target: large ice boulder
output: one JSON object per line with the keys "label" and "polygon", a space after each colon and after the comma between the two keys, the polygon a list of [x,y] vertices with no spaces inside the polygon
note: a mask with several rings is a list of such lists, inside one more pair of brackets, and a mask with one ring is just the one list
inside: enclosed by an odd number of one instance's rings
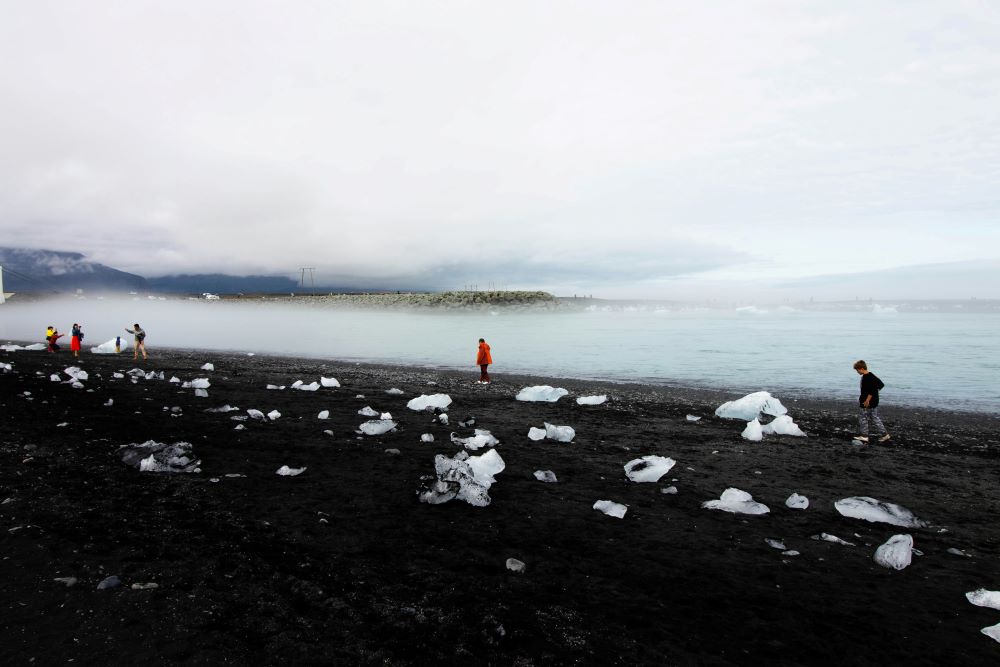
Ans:
{"label": "large ice boulder", "polygon": [[160,443],[150,440],[143,443],[134,443],[122,446],[119,450],[123,463],[136,468],[142,472],[193,473],[200,472],[200,461],[194,458],[191,444],[186,442],[166,443]]}
{"label": "large ice boulder", "polygon": [[912,559],[913,545],[913,537],[907,534],[893,535],[887,542],[878,547],[874,555],[875,562],[884,567],[897,570],[901,570],[910,565]]}
{"label": "large ice boulder", "polygon": [[899,505],[882,501],[869,497],[848,497],[835,502],[834,506],[839,513],[846,517],[861,519],[871,522],[879,522],[906,528],[919,528],[927,526],[926,522],[919,519],[908,509]]}
{"label": "large ice boulder", "polygon": [[763,425],[762,429],[762,433],[767,434],[784,435],[802,437],[806,437],[806,433],[796,424],[789,415],[785,414],[777,417],[767,424]]}
{"label": "large ice boulder", "polygon": [[320,382],[321,386],[327,388],[335,388],[341,386],[339,382],[336,378],[331,378],[321,377]]}
{"label": "large ice boulder", "polygon": [[435,394],[431,395],[422,395],[412,399],[407,404],[408,408],[415,411],[422,411],[428,409],[447,409],[452,402],[450,396],[446,394]]}
{"label": "large ice boulder", "polygon": [[498,439],[492,435],[490,431],[482,429],[475,429],[475,435],[467,438],[460,438],[455,433],[451,433],[451,441],[456,444],[459,444],[470,450],[477,450],[485,446],[492,447],[500,444]]}
{"label": "large ice boulder", "polygon": [[575,431],[572,427],[564,425],[555,425],[545,422],[544,425],[546,438],[560,442],[571,442],[575,436]]}
{"label": "large ice boulder", "polygon": [[706,501],[702,503],[702,508],[712,509],[741,514],[760,515],[768,513],[769,509],[766,505],[754,501],[750,493],[735,488],[727,488],[721,495],[719,500]]}
{"label": "large ice boulder", "polygon": [[561,388],[556,388],[546,385],[527,387],[523,388],[515,397],[517,401],[536,402],[556,402],[562,397],[568,394],[568,390]]}
{"label": "large ice boulder", "polygon": [[116,339],[112,339],[89,349],[91,353],[100,354],[113,354],[117,352],[116,343]]}
{"label": "large ice boulder", "polygon": [[490,504],[491,500],[488,493],[489,488],[495,483],[495,475],[505,470],[505,464],[497,451],[492,449],[480,456],[471,456],[463,450],[451,458],[440,454],[435,457],[435,467],[436,479],[427,490],[419,492],[419,501],[431,504],[441,504],[457,498],[477,507],[484,507]]}
{"label": "large ice boulder", "polygon": [[653,455],[648,455],[628,462],[624,467],[626,475],[632,482],[657,482],[664,475],[672,469],[676,463],[672,458]]}
{"label": "large ice boulder", "polygon": [[720,417],[748,421],[759,418],[761,413],[773,416],[778,416],[786,414],[787,410],[778,399],[774,398],[769,392],[759,391],[745,396],[737,400],[725,403],[715,410],[715,414]]}

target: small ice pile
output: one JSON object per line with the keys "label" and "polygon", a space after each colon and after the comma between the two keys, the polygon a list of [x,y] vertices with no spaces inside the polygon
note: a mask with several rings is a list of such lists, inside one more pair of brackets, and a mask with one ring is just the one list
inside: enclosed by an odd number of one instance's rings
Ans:
{"label": "small ice pile", "polygon": [[119,447],[123,463],[136,468],[143,472],[194,473],[200,472],[200,460],[194,459],[192,452],[192,444],[185,442],[179,442],[170,444],[157,442],[150,440],[143,443],[133,443]]}
{"label": "small ice pile", "polygon": [[795,423],[789,415],[785,414],[777,417],[767,424],[763,426],[762,431],[765,434],[786,435],[800,437],[806,437],[806,433]]}
{"label": "small ice pile", "polygon": [[594,395],[592,396],[584,396],[576,398],[576,403],[580,405],[599,405],[604,403],[608,400],[606,395]]}
{"label": "small ice pile", "polygon": [[673,459],[655,455],[648,455],[628,462],[624,467],[625,473],[629,480],[640,483],[657,482],[664,475],[672,469],[676,463]]}
{"label": "small ice pile", "polygon": [[361,416],[370,417],[376,417],[380,416],[380,413],[369,406],[365,406],[356,413]]}
{"label": "small ice pile", "polygon": [[621,504],[608,500],[598,500],[593,504],[593,509],[600,511],[609,516],[620,519],[624,517],[628,508],[626,505]]}
{"label": "small ice pile", "polygon": [[556,388],[546,385],[525,387],[516,395],[515,399],[519,401],[532,402],[555,402],[569,393],[566,389],[560,388]]}
{"label": "small ice pile", "polygon": [[723,492],[719,500],[706,501],[701,504],[703,508],[719,510],[739,514],[761,515],[769,513],[769,508],[765,505],[761,503],[755,502],[750,494],[739,489],[730,487]]}
{"label": "small ice pile", "polygon": [[111,339],[103,343],[94,347],[90,348],[91,353],[98,354],[113,354],[117,352],[116,339]]}
{"label": "small ice pile", "polygon": [[804,510],[808,508],[809,504],[808,498],[797,493],[793,493],[785,500],[786,508]]}
{"label": "small ice pile", "polygon": [[380,419],[376,420],[370,420],[365,422],[360,425],[361,432],[370,436],[375,436],[384,434],[392,430],[397,426],[396,422],[390,419]]}
{"label": "small ice pile", "polygon": [[927,523],[919,519],[908,509],[899,505],[882,501],[869,497],[850,497],[839,500],[834,503],[835,508],[842,516],[860,519],[871,522],[880,522],[906,528],[917,528],[926,527]]}
{"label": "small ice pile", "polygon": [[761,413],[777,417],[786,414],[787,410],[778,399],[774,398],[769,392],[759,391],[747,395],[737,400],[725,403],[716,409],[715,413],[718,417],[733,419],[740,419],[747,421],[758,419]]}
{"label": "small ice pile", "polygon": [[448,394],[433,394],[431,395],[422,395],[410,400],[407,404],[407,408],[416,411],[420,411],[437,408],[443,410],[447,409],[453,401]]}
{"label": "small ice pile", "polygon": [[555,425],[545,422],[544,425],[546,438],[560,442],[571,442],[575,436],[575,431],[572,427],[564,425]]}
{"label": "small ice pile", "polygon": [[450,433],[451,441],[456,444],[460,444],[466,448],[474,451],[486,446],[493,447],[501,443],[489,430],[481,429],[475,429],[475,435],[467,438],[460,438],[454,433]]}
{"label": "small ice pile", "polygon": [[320,381],[321,386],[325,388],[334,388],[342,386],[336,378],[327,378],[321,376]]}
{"label": "small ice pile", "polygon": [[536,470],[533,474],[536,480],[547,483],[556,483],[558,481],[554,472],[550,470]]}
{"label": "small ice pile", "polygon": [[911,535],[905,534],[893,535],[887,542],[878,547],[874,555],[875,562],[884,567],[900,571],[911,564],[913,551],[913,539]]}
{"label": "small ice pile", "polygon": [[282,476],[297,476],[303,473],[308,467],[296,468],[291,468],[286,465],[282,465],[276,472],[277,475]]}
{"label": "small ice pile", "polygon": [[69,367],[64,369],[64,373],[72,379],[72,381],[77,381],[81,382],[89,379],[89,374],[81,369],[77,367]]}
{"label": "small ice pile", "polygon": [[505,463],[494,448],[479,456],[470,456],[466,451],[461,451],[451,458],[440,454],[435,456],[435,467],[436,479],[426,491],[418,492],[420,501],[431,504],[441,504],[457,498],[477,507],[484,507],[489,505],[491,501],[487,491],[495,482],[495,475],[505,470]]}
{"label": "small ice pile", "polygon": [[741,436],[745,439],[756,442],[763,440],[763,432],[762,427],[758,419],[755,418],[751,421],[747,422],[746,428],[742,431]]}

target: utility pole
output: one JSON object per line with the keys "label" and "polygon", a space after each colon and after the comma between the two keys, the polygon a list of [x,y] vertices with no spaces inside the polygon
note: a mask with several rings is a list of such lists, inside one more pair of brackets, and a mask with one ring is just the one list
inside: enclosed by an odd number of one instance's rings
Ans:
{"label": "utility pole", "polygon": [[[310,293],[313,293],[315,285],[314,276],[315,267],[300,267],[300,279],[299,286],[304,290],[308,285]],[[308,271],[308,284],[306,275]]]}

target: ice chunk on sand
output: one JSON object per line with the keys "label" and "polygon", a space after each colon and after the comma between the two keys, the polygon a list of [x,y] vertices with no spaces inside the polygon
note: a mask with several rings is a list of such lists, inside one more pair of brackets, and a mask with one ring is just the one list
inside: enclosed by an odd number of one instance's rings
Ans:
{"label": "ice chunk on sand", "polygon": [[913,549],[913,539],[911,535],[905,534],[898,534],[893,536],[886,542],[878,547],[874,555],[875,562],[884,567],[899,570],[903,569],[911,564]]}
{"label": "ice chunk on sand", "polygon": [[295,476],[299,475],[305,471],[308,467],[296,468],[291,468],[286,465],[282,465],[276,472],[277,475],[282,476]]}
{"label": "ice chunk on sand", "polygon": [[970,603],[977,606],[990,608],[1000,610],[1000,591],[992,591],[982,588],[965,594]]}
{"label": "ice chunk on sand", "polygon": [[365,422],[360,425],[360,430],[366,435],[372,436],[385,434],[395,428],[397,424],[394,420],[384,420],[380,419],[378,420],[370,420]]}
{"label": "ice chunk on sand", "polygon": [[69,367],[64,370],[64,373],[74,380],[81,381],[85,381],[89,379],[89,374],[78,367]]}
{"label": "ice chunk on sand", "polygon": [[210,363],[206,363],[200,367],[201,370],[212,371],[216,370],[215,369],[214,364]]}
{"label": "ice chunk on sand", "polygon": [[594,503],[593,508],[606,514],[606,515],[621,519],[625,516],[628,508],[626,505],[621,504],[608,500],[599,500]]}
{"label": "ice chunk on sand", "polygon": [[325,420],[329,418],[329,410],[323,410],[318,413],[317,418],[321,420]]}
{"label": "ice chunk on sand", "polygon": [[209,395],[206,389],[195,389],[194,394],[196,397],[207,398]]}
{"label": "ice chunk on sand", "polygon": [[801,430],[794,422],[790,416],[786,414],[777,417],[767,424],[762,427],[762,432],[766,434],[787,435],[801,437],[806,437],[806,433]]}
{"label": "ice chunk on sand", "polygon": [[810,536],[812,540],[823,541],[849,546],[855,546],[855,544],[844,540],[836,536],[824,532],[817,535]]}
{"label": "ice chunk on sand", "polygon": [[863,497],[850,497],[839,500],[833,504],[840,514],[847,517],[861,519],[871,522],[882,522],[897,526],[909,528],[919,528],[927,526],[926,522],[915,517],[911,511],[901,506],[872,498]]}
{"label": "ice chunk on sand", "polygon": [[267,384],[266,387],[267,390],[284,390],[286,386],[280,386],[272,384]]}
{"label": "ice chunk on sand", "polygon": [[558,481],[553,471],[549,470],[538,470],[533,473],[535,479],[542,482],[551,483],[555,483]]}
{"label": "ice chunk on sand", "polygon": [[221,406],[222,407],[205,409],[204,412],[209,413],[226,413],[234,411],[239,411],[239,408],[232,406],[228,404]]}
{"label": "ice chunk on sand", "polygon": [[36,343],[34,344],[30,344],[22,348],[23,350],[30,351],[39,351],[47,349],[47,345],[40,343]]}
{"label": "ice chunk on sand", "polygon": [[181,381],[178,377],[174,376],[172,376],[169,381],[169,383],[179,384]]}
{"label": "ice chunk on sand", "polygon": [[765,505],[761,503],[755,502],[750,494],[744,491],[732,487],[726,489],[721,495],[719,500],[706,501],[701,504],[703,508],[720,510],[733,513],[757,515],[765,514],[769,512],[769,508]]}
{"label": "ice chunk on sand", "polygon": [[339,382],[336,378],[327,378],[321,376],[320,381],[321,386],[327,388],[335,388],[341,386]]}
{"label": "ice chunk on sand", "polygon": [[308,391],[312,392],[316,391],[320,388],[320,384],[317,382],[313,382],[309,384],[300,384],[296,387],[292,387],[301,391]]}
{"label": "ice chunk on sand", "polygon": [[438,421],[443,425],[448,425],[449,423],[449,418],[447,414],[446,413],[442,413],[437,416]]}
{"label": "ice chunk on sand", "polygon": [[742,438],[752,441],[761,441],[763,437],[762,428],[760,423],[756,417],[753,420],[747,423],[746,427],[741,434]]}
{"label": "ice chunk on sand", "polygon": [[181,383],[182,388],[207,389],[211,386],[209,379],[205,378],[197,378],[188,382]]}
{"label": "ice chunk on sand", "polygon": [[786,545],[782,541],[770,538],[765,538],[764,541],[767,545],[777,550],[786,551],[787,549]]}
{"label": "ice chunk on sand", "polygon": [[124,464],[137,468],[143,472],[191,473],[200,471],[198,466],[201,462],[193,457],[191,444],[186,442],[169,443],[160,443],[150,440],[143,443],[132,443],[118,448]]}
{"label": "ice chunk on sand", "polygon": [[536,402],[555,402],[569,393],[566,389],[560,388],[556,388],[546,385],[524,387],[515,397],[517,401]]}
{"label": "ice chunk on sand", "polygon": [[421,442],[427,443],[431,443],[434,442],[434,438],[433,434],[427,433],[425,433],[421,435]]}
{"label": "ice chunk on sand", "polygon": [[981,633],[993,639],[998,642],[1000,642],[1000,623],[993,626],[985,627],[981,629]]}
{"label": "ice chunk on sand", "polygon": [[415,411],[422,411],[430,408],[447,409],[452,402],[450,396],[446,394],[434,394],[430,395],[422,395],[410,400],[407,404],[408,408]]}
{"label": "ice chunk on sand", "polygon": [[538,441],[544,439],[546,435],[546,430],[541,428],[533,427],[529,427],[528,438],[534,441]]}
{"label": "ice chunk on sand", "polygon": [[116,351],[116,339],[111,339],[94,347],[90,348],[91,353],[98,354],[114,354]]}
{"label": "ice chunk on sand", "polygon": [[50,377],[50,381],[55,382],[62,382],[62,379],[60,375],[56,374],[51,374]]}
{"label": "ice chunk on sand", "polygon": [[544,423],[546,438],[560,442],[571,442],[575,436],[575,431],[572,427],[563,425],[552,425],[554,424]]}
{"label": "ice chunk on sand", "polygon": [[293,389],[296,389],[303,385],[303,381],[301,380],[296,380],[289,386]]}
{"label": "ice chunk on sand", "polygon": [[392,419],[392,416],[390,412],[384,412],[380,414],[380,419],[386,420],[391,419]]}
{"label": "ice chunk on sand", "polygon": [[696,422],[701,420],[702,418],[699,416],[688,414],[685,419],[689,422]]}
{"label": "ice chunk on sand", "polygon": [[512,558],[508,558],[505,564],[507,569],[511,571],[516,573],[520,573],[524,572],[525,568],[525,563],[517,559]]}
{"label": "ice chunk on sand", "polygon": [[356,413],[359,415],[369,417],[376,417],[380,416],[380,413],[369,406],[365,406]]}
{"label": "ice chunk on sand", "polygon": [[401,395],[404,393],[402,389],[396,388],[390,388],[385,391],[386,394],[393,395]]}
{"label": "ice chunk on sand", "polygon": [[799,509],[803,510],[808,508],[809,504],[808,498],[797,493],[793,493],[785,501],[786,506],[791,509]]}
{"label": "ice chunk on sand", "polygon": [[599,405],[604,403],[608,400],[606,395],[594,395],[592,396],[588,396],[578,397],[576,400],[577,404],[582,405]]}
{"label": "ice chunk on sand", "polygon": [[113,406],[113,399],[109,398],[103,405],[106,407],[109,407]]}
{"label": "ice chunk on sand", "polygon": [[452,458],[440,454],[435,457],[435,465],[436,479],[427,490],[419,493],[419,501],[434,504],[440,504],[455,499],[463,500],[474,506],[483,507],[489,505],[491,501],[487,491],[495,482],[495,475],[505,470],[505,464],[497,451],[492,449],[480,456],[469,456],[467,452],[461,451]]}
{"label": "ice chunk on sand", "polygon": [[264,420],[265,416],[263,412],[255,409],[247,409],[247,415],[251,418],[257,420]]}
{"label": "ice chunk on sand", "polygon": [[716,409],[715,414],[720,417],[748,421],[759,418],[761,413],[773,416],[779,416],[787,413],[786,408],[775,398],[765,390],[749,394],[738,400],[727,402]]}
{"label": "ice chunk on sand", "polygon": [[656,482],[664,475],[672,469],[676,463],[673,459],[655,455],[648,455],[628,462],[624,467],[626,475],[632,482]]}
{"label": "ice chunk on sand", "polygon": [[493,447],[499,444],[499,440],[492,435],[490,431],[482,429],[475,429],[475,435],[467,438],[459,438],[455,433],[451,433],[451,441],[456,444],[462,444],[466,449],[477,450],[485,446]]}
{"label": "ice chunk on sand", "polygon": [[268,413],[267,412],[267,417],[272,421],[276,420],[281,417],[281,413],[277,410],[273,410]]}

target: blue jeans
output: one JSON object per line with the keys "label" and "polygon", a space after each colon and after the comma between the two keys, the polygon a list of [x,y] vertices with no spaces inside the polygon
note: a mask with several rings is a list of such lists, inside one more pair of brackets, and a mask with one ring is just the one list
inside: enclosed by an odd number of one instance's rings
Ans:
{"label": "blue jeans", "polygon": [[860,406],[858,419],[860,434],[865,436],[869,435],[870,426],[879,434],[887,434],[887,430],[879,416],[877,407],[867,408]]}

